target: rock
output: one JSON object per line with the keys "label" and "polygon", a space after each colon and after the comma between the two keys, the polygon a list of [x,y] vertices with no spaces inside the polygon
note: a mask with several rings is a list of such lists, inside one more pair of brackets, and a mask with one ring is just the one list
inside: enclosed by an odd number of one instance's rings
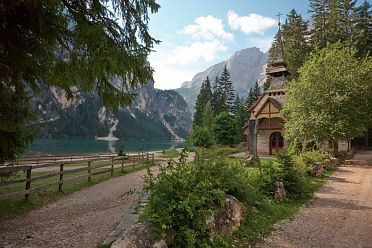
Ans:
{"label": "rock", "polygon": [[168,246],[165,240],[157,240],[153,237],[150,225],[147,223],[143,224],[139,223],[126,230],[119,239],[114,242],[111,246],[113,248],[167,248]]}
{"label": "rock", "polygon": [[286,193],[283,182],[275,182],[275,192],[274,197],[275,201],[281,201],[286,197]]}
{"label": "rock", "polygon": [[241,222],[244,218],[245,214],[245,206],[234,197],[229,195],[226,199],[224,206],[215,213],[215,215],[206,222],[210,228],[210,232],[209,236],[211,240],[218,235],[222,235],[222,236],[231,234],[240,227]]}
{"label": "rock", "polygon": [[313,167],[313,169],[311,175],[314,176],[322,176],[324,172],[324,167],[326,166],[322,163],[316,163]]}

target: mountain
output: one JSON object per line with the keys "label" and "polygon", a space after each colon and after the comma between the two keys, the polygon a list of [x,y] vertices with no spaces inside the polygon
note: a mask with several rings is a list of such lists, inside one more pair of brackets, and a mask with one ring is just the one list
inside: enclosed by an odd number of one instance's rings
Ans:
{"label": "mountain", "polygon": [[61,89],[55,88],[43,92],[33,99],[32,105],[33,109],[37,111],[38,117],[37,125],[38,133],[38,137],[63,138],[63,137],[82,138],[86,138],[105,137],[101,139],[112,139],[116,137],[122,140],[138,140],[142,139],[161,140],[167,140],[174,139],[181,140],[185,138],[191,127],[192,121],[187,104],[181,95],[175,91],[171,90],[159,90],[154,88],[153,81],[145,86],[137,90],[137,96],[130,107],[124,107],[115,113],[108,111],[102,105],[97,95],[90,93],[81,94],[78,99],[68,100]]}
{"label": "mountain", "polygon": [[231,80],[233,81],[235,92],[242,96],[247,96],[249,89],[254,85],[256,81],[263,82],[265,78],[264,74],[268,56],[268,52],[264,53],[254,46],[253,48],[249,48],[238,51],[226,61],[224,61],[210,67],[204,71],[196,74],[191,81],[185,82],[182,85],[180,89],[176,89],[184,98],[188,104],[189,108],[192,113],[194,112],[195,102],[202,83],[208,75],[210,80],[212,83],[216,76],[220,75],[225,65],[226,65],[231,75]]}

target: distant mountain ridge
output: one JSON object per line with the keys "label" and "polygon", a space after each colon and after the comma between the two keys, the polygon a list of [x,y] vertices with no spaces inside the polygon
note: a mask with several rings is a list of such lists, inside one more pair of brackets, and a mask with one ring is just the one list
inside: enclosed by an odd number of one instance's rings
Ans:
{"label": "distant mountain ridge", "polygon": [[220,76],[225,64],[231,75],[231,80],[233,81],[235,92],[241,96],[247,96],[250,87],[254,85],[257,80],[261,84],[265,79],[265,69],[268,57],[268,52],[264,53],[255,47],[244,49],[235,52],[227,61],[223,61],[212,66],[202,72],[196,74],[191,81],[184,82],[180,88],[175,90],[183,96],[189,107],[190,112],[194,113],[195,102],[202,83],[208,75],[211,82],[213,82],[216,76]]}
{"label": "distant mountain ridge", "polygon": [[149,82],[147,85],[137,90],[137,96],[131,106],[121,108],[118,112],[114,113],[106,110],[102,105],[97,95],[90,93],[85,93],[75,100],[67,100],[62,89],[54,88],[43,92],[33,99],[32,104],[33,109],[37,112],[39,118],[37,122],[38,137],[45,138],[78,138],[91,139],[97,137],[116,137],[122,140],[170,140],[172,139],[181,140],[185,138],[190,130],[192,123],[191,116],[187,105],[182,96],[175,91],[171,90],[159,90],[154,88],[153,82]]}

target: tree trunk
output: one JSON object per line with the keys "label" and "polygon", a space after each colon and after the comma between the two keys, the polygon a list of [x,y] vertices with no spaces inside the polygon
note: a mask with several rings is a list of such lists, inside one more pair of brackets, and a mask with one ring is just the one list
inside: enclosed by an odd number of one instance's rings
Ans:
{"label": "tree trunk", "polygon": [[332,141],[334,142],[333,143],[334,155],[336,158],[339,156],[338,147],[338,140],[336,139]]}

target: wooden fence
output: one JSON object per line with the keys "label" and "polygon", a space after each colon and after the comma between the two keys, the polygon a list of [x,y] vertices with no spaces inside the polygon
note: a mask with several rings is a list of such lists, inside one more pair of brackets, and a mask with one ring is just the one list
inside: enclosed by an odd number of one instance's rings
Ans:
{"label": "wooden fence", "polygon": [[[25,171],[25,179],[9,180],[0,181],[0,186],[10,185],[14,184],[25,183],[25,190],[14,192],[0,195],[0,200],[4,200],[23,195],[27,201],[31,194],[38,191],[57,185],[60,193],[63,189],[63,185],[79,181],[86,177],[89,183],[92,176],[110,172],[112,177],[114,170],[114,165],[120,165],[123,172],[125,167],[132,166],[134,167],[136,163],[142,163],[150,161],[154,162],[154,153],[139,153],[134,155],[129,155],[119,156],[116,154],[105,154],[103,157],[101,154],[93,156],[72,155],[68,156],[53,157],[53,162],[51,162],[50,157],[38,157],[37,160],[29,158],[23,160],[19,160],[18,165],[0,167],[0,174],[2,174]],[[59,167],[59,171],[51,172],[41,176],[32,177],[32,170],[46,167]],[[51,183],[32,188],[31,187],[32,182],[52,177],[59,175],[59,180]],[[80,172],[87,171],[87,173],[69,178],[64,178],[64,175]],[[109,163],[94,165],[91,164],[99,161],[106,161]],[[69,169],[68,165],[73,165],[77,163],[79,168]],[[95,170],[103,167],[104,170],[96,171]],[[88,166],[80,165],[84,162]]]}

